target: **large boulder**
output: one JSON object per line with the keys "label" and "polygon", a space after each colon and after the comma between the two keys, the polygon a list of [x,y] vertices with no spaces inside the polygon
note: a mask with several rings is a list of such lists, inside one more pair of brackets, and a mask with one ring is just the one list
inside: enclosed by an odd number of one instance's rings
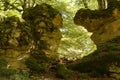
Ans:
{"label": "large boulder", "polygon": [[32,29],[32,33],[34,36],[33,35],[34,39],[33,42],[35,46],[35,49],[37,49],[44,52],[44,53],[49,55],[50,56],[55,58],[57,57],[56,52],[60,42],[62,35],[60,31],[60,29],[62,26],[62,17],[60,13],[58,12],[60,11],[58,11],[50,6],[50,5],[44,3],[40,5],[36,5],[35,7],[26,9],[23,13],[23,15],[22,15],[25,20],[29,25],[30,23],[30,25]]}
{"label": "large boulder", "polygon": [[[60,13],[49,5],[44,3],[45,4],[38,5],[34,7],[26,9],[23,13],[23,22],[21,22],[19,18],[14,16],[10,17],[7,17],[0,25],[0,59],[2,59],[4,58],[6,62],[6,66],[4,66],[5,68],[9,69],[14,69],[19,70],[17,69],[27,70],[27,68],[25,62],[28,58],[32,56],[34,51],[37,51],[34,53],[36,53],[35,55],[39,56],[44,54],[44,56],[51,58],[58,59],[57,50],[57,49],[59,46],[59,45],[62,35],[60,31],[60,29],[62,26],[62,17]],[[43,53],[38,55],[37,53],[41,53],[41,52]],[[41,57],[40,60],[45,59]]]}
{"label": "large boulder", "polygon": [[114,6],[114,7],[103,10],[98,10],[82,9],[78,10],[74,18],[74,20],[75,24],[80,25],[86,28],[88,31],[93,33],[93,36],[92,34],[91,38],[95,43],[97,45],[101,45],[99,44],[105,43],[105,42],[117,37],[118,36],[120,36],[120,11],[119,6]]}
{"label": "large boulder", "polygon": [[119,75],[120,75],[119,69],[120,69],[120,35],[120,3],[119,0],[116,4],[111,2],[111,6],[104,10],[98,10],[82,9],[78,10],[74,18],[74,23],[81,26],[85,27],[88,31],[93,33],[91,37],[91,38],[95,43],[97,46],[97,50],[91,54],[85,57],[77,63],[75,69],[77,69],[81,72],[86,73],[90,73],[90,76],[95,77],[113,77],[117,80],[119,80],[120,79]]}
{"label": "large boulder", "polygon": [[19,18],[14,16],[10,17],[6,18],[6,19],[2,24],[1,22],[0,29],[0,56],[1,54],[0,58],[2,57],[3,59],[4,57],[7,62],[7,66],[5,67],[9,68],[16,69],[22,68],[20,69],[24,69],[27,67],[24,64],[24,60],[29,56],[28,53],[31,48],[31,40],[29,38],[28,32],[29,34],[31,31],[31,29],[27,26],[23,25],[23,23],[19,21]]}

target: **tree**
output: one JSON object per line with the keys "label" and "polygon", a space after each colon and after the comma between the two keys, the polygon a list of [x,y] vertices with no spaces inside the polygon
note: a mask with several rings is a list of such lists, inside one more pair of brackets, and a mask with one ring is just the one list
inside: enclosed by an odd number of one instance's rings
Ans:
{"label": "tree", "polygon": [[106,8],[106,0],[97,0],[98,2],[99,10],[107,9]]}

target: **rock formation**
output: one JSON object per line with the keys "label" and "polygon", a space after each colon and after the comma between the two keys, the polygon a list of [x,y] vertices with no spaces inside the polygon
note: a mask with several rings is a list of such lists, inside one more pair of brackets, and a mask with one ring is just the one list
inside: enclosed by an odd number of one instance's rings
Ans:
{"label": "rock formation", "polygon": [[[58,59],[57,50],[58,47],[61,39],[61,33],[59,29],[62,27],[62,17],[60,13],[49,5],[44,3],[43,4],[35,6],[36,7],[29,8],[24,11],[22,16],[24,20],[23,22],[20,22],[19,18],[14,16],[5,18],[5,21],[0,24],[0,59],[4,59],[5,60],[7,65],[3,67],[5,67],[8,69],[16,69],[27,70],[28,64],[26,68],[26,66],[25,61],[29,58],[31,57],[31,53],[35,52],[40,53],[42,52],[42,56],[43,54],[46,56],[50,58]],[[40,55],[38,54],[33,54],[38,56]]]}
{"label": "rock formation", "polygon": [[120,15],[120,10],[118,8],[114,8],[112,11],[108,9],[104,10],[94,10],[84,9],[80,9],[76,14],[74,18],[74,20],[75,24],[80,25],[86,28],[88,31],[93,33],[93,36],[92,34],[91,38],[95,43],[97,45],[101,45],[99,44],[105,43],[105,42],[117,37],[118,36],[120,36],[120,17],[119,13]]}
{"label": "rock formation", "polygon": [[23,13],[23,19],[25,19],[25,20],[30,26],[32,31],[31,32],[33,35],[33,41],[35,48],[36,49],[41,51],[41,49],[44,53],[49,55],[50,56],[55,58],[56,52],[60,42],[62,36],[60,30],[59,30],[62,26],[62,17],[60,13],[49,5],[44,3],[43,4],[35,6],[36,7],[26,9]]}
{"label": "rock formation", "polygon": [[95,71],[94,75],[92,74],[93,77],[106,77],[102,74],[104,74],[108,77],[113,77],[118,80],[120,79],[119,74],[120,76],[120,73],[118,69],[120,69],[119,65],[120,65],[120,32],[120,3],[119,1],[115,4],[113,1],[112,6],[110,6],[106,9],[102,10],[98,10],[82,9],[78,10],[74,18],[74,22],[76,25],[80,25],[86,28],[88,31],[93,33],[91,37],[91,38],[97,46],[97,50],[93,53],[87,56],[77,64],[78,68],[79,67],[78,71],[79,70],[82,72],[88,72]]}

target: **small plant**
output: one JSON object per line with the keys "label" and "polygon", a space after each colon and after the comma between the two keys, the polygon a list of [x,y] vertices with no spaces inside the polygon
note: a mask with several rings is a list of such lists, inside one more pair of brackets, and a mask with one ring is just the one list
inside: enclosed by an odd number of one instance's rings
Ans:
{"label": "small plant", "polygon": [[56,67],[57,73],[56,71],[57,75],[56,73],[57,77],[65,79],[68,79],[72,77],[73,76],[73,72],[71,70],[67,69],[65,65],[61,64],[58,64]]}
{"label": "small plant", "polygon": [[16,70],[12,69],[2,68],[0,70],[0,76],[8,76],[12,75],[16,73]]}
{"label": "small plant", "polygon": [[4,67],[7,67],[7,60],[6,62],[5,58],[0,58],[0,69]]}
{"label": "small plant", "polygon": [[35,59],[33,58],[28,58],[25,63],[30,70],[30,71],[38,73],[41,73],[39,66],[39,65]]}
{"label": "small plant", "polygon": [[42,53],[44,52],[38,52],[34,51],[36,52],[31,53],[31,57],[28,58],[25,62],[25,63],[30,70],[31,71],[39,74],[44,73],[49,69],[48,67],[50,63],[50,58],[48,57],[44,54]]}
{"label": "small plant", "polygon": [[14,75],[15,79],[18,80],[30,80],[29,75],[30,74],[26,71],[21,71],[23,72],[20,72]]}

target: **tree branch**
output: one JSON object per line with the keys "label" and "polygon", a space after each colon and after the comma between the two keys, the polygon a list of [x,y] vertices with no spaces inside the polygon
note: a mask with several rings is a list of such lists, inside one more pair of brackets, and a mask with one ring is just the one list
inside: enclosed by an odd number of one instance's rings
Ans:
{"label": "tree branch", "polygon": [[[10,6],[20,12],[23,10],[18,8],[14,5],[12,4],[9,4],[11,3],[7,1],[3,4],[7,4],[5,5]],[[6,6],[5,7],[6,9]]]}

